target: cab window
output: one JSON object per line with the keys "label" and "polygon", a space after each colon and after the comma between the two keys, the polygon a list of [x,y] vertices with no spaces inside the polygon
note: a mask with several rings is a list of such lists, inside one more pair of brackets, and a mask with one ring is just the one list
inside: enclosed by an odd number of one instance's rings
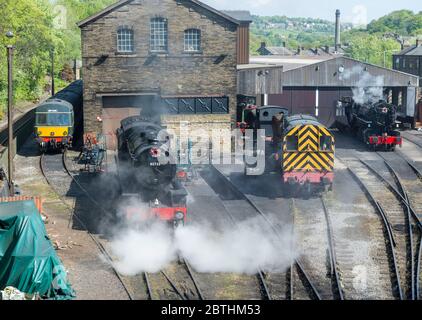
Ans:
{"label": "cab window", "polygon": [[37,114],[36,117],[36,124],[39,125],[47,125],[47,114],[45,113],[43,114]]}
{"label": "cab window", "polygon": [[332,137],[330,136],[324,135],[320,137],[320,151],[332,151]]}
{"label": "cab window", "polygon": [[36,121],[37,125],[54,126],[71,126],[71,114],[67,113],[38,113],[36,117]]}
{"label": "cab window", "polygon": [[293,135],[291,136],[287,136],[286,139],[286,150],[289,151],[297,151],[298,149],[298,137],[297,135]]}

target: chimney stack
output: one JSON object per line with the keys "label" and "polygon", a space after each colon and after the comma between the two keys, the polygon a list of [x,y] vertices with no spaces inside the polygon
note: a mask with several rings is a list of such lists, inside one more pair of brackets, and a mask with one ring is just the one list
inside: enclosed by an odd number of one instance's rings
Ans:
{"label": "chimney stack", "polygon": [[282,45],[285,49],[286,45],[286,42],[284,41],[283,40]]}
{"label": "chimney stack", "polygon": [[341,33],[340,16],[340,11],[338,8],[336,11],[335,34],[335,52],[337,52],[341,45]]}
{"label": "chimney stack", "polygon": [[417,39],[416,42],[416,46],[418,47],[422,45],[422,39]]}
{"label": "chimney stack", "polygon": [[261,42],[261,48],[265,48],[266,46],[266,42]]}

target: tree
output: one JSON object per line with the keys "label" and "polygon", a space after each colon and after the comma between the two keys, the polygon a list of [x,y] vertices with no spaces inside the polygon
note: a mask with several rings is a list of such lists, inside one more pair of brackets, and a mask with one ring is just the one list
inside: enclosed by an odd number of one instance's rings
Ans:
{"label": "tree", "polygon": [[349,46],[346,50],[347,54],[352,58],[381,66],[385,66],[391,68],[392,66],[392,54],[396,51],[400,51],[400,44],[396,41],[392,39],[388,39],[384,40],[380,37],[376,35],[371,35],[364,32],[356,32],[349,39]]}
{"label": "tree", "polygon": [[422,29],[422,11],[416,14],[409,10],[402,10],[398,11],[395,11],[389,14],[371,22],[366,29],[371,33],[382,33],[391,32],[406,36],[413,35],[417,35],[420,29]]}
{"label": "tree", "polygon": [[[36,99],[41,93],[50,64],[50,54],[52,45],[59,42],[52,27],[52,21],[51,8],[48,0],[21,0],[19,1],[8,1],[0,3],[0,12],[2,12],[2,18],[0,21],[0,47],[3,48],[7,44],[11,44],[15,45],[14,77],[15,99]],[[7,84],[6,57],[3,53],[0,56],[0,102],[3,107],[5,105]],[[15,36],[12,40],[6,38],[4,35],[7,30],[12,30]]]}

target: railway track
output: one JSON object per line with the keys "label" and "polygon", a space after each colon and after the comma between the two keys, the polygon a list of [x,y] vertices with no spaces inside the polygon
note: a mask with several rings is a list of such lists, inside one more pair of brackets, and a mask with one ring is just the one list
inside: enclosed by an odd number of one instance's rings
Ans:
{"label": "railway track", "polygon": [[420,279],[422,247],[422,224],[421,220],[422,216],[422,201],[421,196],[422,192],[421,173],[407,158],[399,154],[399,158],[397,158],[397,154],[389,155],[389,158],[404,160],[408,166],[400,166],[399,171],[394,168],[394,164],[384,155],[378,152],[378,156],[382,158],[397,186],[397,189],[390,185],[390,190],[399,198],[400,198],[409,216],[412,240],[412,258],[410,262],[411,264],[412,292],[411,299],[413,300],[421,298],[420,289]]}
{"label": "railway track", "polygon": [[[161,288],[159,289],[151,290],[151,299],[155,300],[155,295],[159,300],[164,299],[179,300],[206,300],[200,288],[192,270],[188,262],[184,259],[180,259],[178,263],[168,267],[156,274],[150,274],[150,281],[157,284],[152,288]],[[163,287],[162,283],[167,283],[170,288]]]}
{"label": "railway track", "polygon": [[340,276],[338,271],[336,255],[330,218],[327,206],[323,197],[319,197],[302,201],[300,200],[292,199],[294,207],[294,223],[296,242],[298,247],[298,251],[301,252],[301,260],[306,269],[310,271],[310,276],[314,281],[316,286],[319,290],[321,300],[343,300],[344,298],[341,286]]}
{"label": "railway track", "polygon": [[[335,252],[333,242],[331,226],[329,222],[328,211],[323,199],[319,199],[322,209],[321,215],[322,221],[326,223],[325,227],[327,239],[326,242],[326,247],[329,253],[329,256],[331,269],[329,273],[332,284],[329,280],[322,291],[314,280],[315,275],[313,271],[310,273],[309,263],[305,263],[299,259],[295,259],[291,262],[291,266],[287,272],[287,277],[281,276],[278,280],[282,279],[287,279],[287,293],[286,298],[293,300],[296,298],[301,299],[315,299],[317,300],[339,298],[337,299],[343,299],[339,275],[337,271],[337,265]],[[277,237],[281,240],[282,238],[279,230],[274,224],[263,209],[250,197],[246,194],[242,193],[240,189],[217,168],[213,166],[213,171],[219,176],[223,183],[227,184],[234,193],[240,194],[255,211],[266,223]],[[292,200],[291,207],[293,208],[296,206]],[[325,269],[323,274],[328,274]],[[334,293],[331,288],[336,288]],[[299,286],[300,282],[304,286]],[[268,292],[269,297],[272,294]],[[292,224],[296,225],[292,220]],[[231,217],[232,221],[235,218]],[[293,242],[291,245],[294,246]]]}
{"label": "railway track", "polygon": [[349,171],[361,187],[366,194],[373,207],[382,219],[385,237],[388,241],[388,250],[390,266],[390,270],[393,283],[393,291],[395,297],[402,300],[407,299],[415,299],[414,290],[415,286],[414,277],[414,245],[413,236],[412,217],[405,198],[400,196],[398,192],[388,177],[382,174],[387,169],[379,164],[376,165],[360,159],[355,159],[351,161],[342,160],[343,163],[347,163]]}
{"label": "railway track", "polygon": [[[161,271],[160,274],[164,279],[157,277],[158,275],[145,272],[138,276],[130,277],[121,276],[114,266],[114,260],[111,255],[102,244],[90,230],[83,220],[75,211],[75,206],[71,207],[72,215],[78,222],[88,233],[106,259],[124,288],[130,300],[134,300],[144,296],[143,292],[138,292],[145,290],[147,298],[151,300],[162,299],[177,298],[178,297],[183,300],[204,300],[204,297],[188,261],[182,259],[176,268],[170,272]],[[72,192],[72,196],[87,199],[82,206],[88,209],[94,207],[100,210],[102,213],[110,216],[112,213],[107,210],[94,198],[83,184],[73,174],[66,164],[66,153],[53,155],[42,154],[40,161],[41,170],[46,180],[52,187],[64,202],[69,206],[66,200],[66,193],[70,188],[70,184],[77,185],[77,190]],[[165,288],[162,290],[163,294],[158,290],[166,281],[170,286],[170,290]],[[144,282],[144,288],[139,288],[139,282]],[[189,289],[188,281],[191,281],[193,289]],[[179,288],[178,283],[182,283],[184,288]],[[67,180],[67,184],[62,182]],[[151,286],[153,282],[156,286]],[[176,296],[172,293],[175,292]],[[184,276],[179,275],[184,274]]]}
{"label": "railway track", "polygon": [[[75,212],[75,205],[71,206],[66,198],[67,194],[67,190],[69,190],[72,182],[76,182],[79,188],[72,196],[85,196],[88,200],[102,211],[104,210],[77,182],[67,169],[65,161],[66,151],[62,154],[41,154],[40,161],[40,166],[41,172],[47,182],[60,198],[65,205],[68,206],[72,213],[72,215],[86,231],[106,259],[128,296],[129,300],[134,300],[134,295],[129,288],[127,283],[114,267],[113,259],[109,253],[97,238],[89,230],[82,219]],[[149,297],[152,298],[151,289],[149,285],[148,275],[145,272],[144,277],[146,284],[146,289]],[[90,206],[86,206],[88,209]]]}

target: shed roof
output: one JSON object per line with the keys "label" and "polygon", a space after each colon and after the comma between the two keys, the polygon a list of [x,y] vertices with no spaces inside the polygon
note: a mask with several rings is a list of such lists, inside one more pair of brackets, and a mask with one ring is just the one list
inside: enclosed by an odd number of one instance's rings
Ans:
{"label": "shed roof", "polygon": [[[338,56],[324,61],[294,69],[285,71],[283,86],[293,86],[332,87],[358,87],[362,78],[362,72],[367,73],[374,77],[383,77],[383,82],[385,87],[405,87],[410,86],[417,87],[419,84],[419,77],[399,71],[378,66],[342,56]],[[345,70],[340,73],[341,67]]]}
{"label": "shed roof", "polygon": [[[118,9],[123,6],[128,4],[135,0],[121,0],[109,6],[95,14],[79,22],[77,25],[81,28],[92,23],[101,18]],[[237,25],[239,25],[241,21],[238,20],[227,14],[213,8],[197,0],[176,0],[181,3],[185,3],[198,6],[212,13],[217,15],[226,20]]]}
{"label": "shed roof", "polygon": [[[417,87],[419,84],[419,77],[414,75],[391,69],[381,67],[342,56],[331,56],[327,59],[312,59],[309,57],[300,59],[296,57],[279,57],[270,56],[266,57],[252,57],[251,62],[257,64],[262,63],[269,64],[271,60],[277,65],[282,65],[284,70],[283,77],[283,87],[294,86],[323,87],[357,87],[362,77],[362,72],[366,72],[375,77],[382,76],[385,87]],[[344,73],[340,72],[340,67],[344,68]],[[361,67],[361,72],[357,72],[357,67]],[[343,76],[348,73],[347,77]]]}
{"label": "shed roof", "polygon": [[289,56],[274,55],[270,56],[252,56],[249,61],[253,64],[261,64],[270,65],[283,66],[284,73],[289,70],[295,69],[320,62],[328,59],[332,59],[332,56]]}

